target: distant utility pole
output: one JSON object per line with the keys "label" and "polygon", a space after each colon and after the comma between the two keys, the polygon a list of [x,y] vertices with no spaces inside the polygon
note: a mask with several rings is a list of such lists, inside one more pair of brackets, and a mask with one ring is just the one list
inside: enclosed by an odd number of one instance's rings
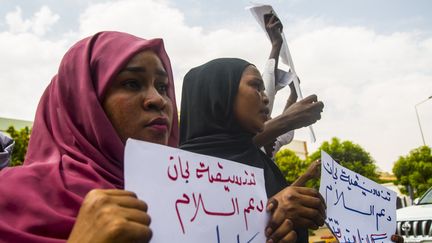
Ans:
{"label": "distant utility pole", "polygon": [[428,98],[420,102],[415,105],[415,108],[417,119],[419,126],[422,139],[424,147],[425,145],[426,147],[426,145],[421,124],[418,112],[417,107],[418,106],[421,104],[422,104],[430,99],[432,99],[432,96],[429,96]]}

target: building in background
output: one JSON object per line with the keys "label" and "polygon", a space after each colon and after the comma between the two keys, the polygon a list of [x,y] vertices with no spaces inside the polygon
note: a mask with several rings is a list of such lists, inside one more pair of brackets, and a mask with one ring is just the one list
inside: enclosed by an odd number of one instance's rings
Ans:
{"label": "building in background", "polygon": [[308,156],[307,144],[306,141],[297,140],[293,139],[289,144],[282,146],[280,150],[287,149],[288,149],[294,152],[300,159],[305,160]]}

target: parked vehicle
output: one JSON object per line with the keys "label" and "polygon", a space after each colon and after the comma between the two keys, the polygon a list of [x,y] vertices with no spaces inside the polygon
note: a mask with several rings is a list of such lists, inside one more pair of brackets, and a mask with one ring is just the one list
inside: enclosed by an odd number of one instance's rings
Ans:
{"label": "parked vehicle", "polygon": [[408,207],[402,208],[397,210],[397,233],[403,236],[405,242],[432,243],[432,186],[420,199],[415,201],[414,205]]}

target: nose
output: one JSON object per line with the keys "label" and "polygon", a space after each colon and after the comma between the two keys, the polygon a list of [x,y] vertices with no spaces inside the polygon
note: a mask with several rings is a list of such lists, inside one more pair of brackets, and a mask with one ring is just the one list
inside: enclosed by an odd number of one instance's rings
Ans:
{"label": "nose", "polygon": [[155,87],[151,87],[145,94],[144,101],[143,105],[144,109],[149,110],[163,110],[167,104],[167,100],[157,91]]}
{"label": "nose", "polygon": [[262,99],[263,103],[267,106],[269,103],[269,99],[265,91],[262,91]]}

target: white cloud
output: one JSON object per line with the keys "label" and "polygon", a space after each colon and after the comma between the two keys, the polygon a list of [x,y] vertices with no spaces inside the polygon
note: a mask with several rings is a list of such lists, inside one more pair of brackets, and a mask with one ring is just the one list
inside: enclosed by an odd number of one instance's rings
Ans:
{"label": "white cloud", "polygon": [[5,117],[10,117],[29,120],[33,119],[38,102],[41,95],[51,78],[55,73],[61,58],[67,47],[68,41],[61,38],[58,40],[48,40],[43,36],[60,17],[56,14],[52,13],[48,7],[44,6],[29,19],[23,19],[21,8],[17,6],[14,11],[7,13],[5,17],[5,21],[9,27],[7,31],[0,32],[0,52],[2,56],[0,60],[0,82],[1,86],[0,93],[2,100],[6,100],[8,105],[3,105],[0,111],[0,116]]}
{"label": "white cloud", "polygon": [[59,17],[59,15],[53,14],[49,8],[45,6],[43,6],[40,10],[40,11],[35,13],[33,20],[32,31],[37,35],[43,35],[48,31],[50,27],[58,21]]}
{"label": "white cloud", "polygon": [[[406,154],[412,149],[422,144],[413,105],[432,94],[432,72],[429,67],[432,62],[432,37],[413,32],[381,34],[365,27],[339,26],[331,25],[318,18],[309,18],[290,23],[285,28],[297,71],[301,77],[304,95],[315,93],[326,103],[322,119],[315,126],[318,143],[310,146],[311,153],[322,142],[334,136],[358,143],[371,153],[383,170],[390,170],[397,156]],[[19,8],[5,17],[10,29],[0,33],[0,74],[0,96],[14,106],[1,108],[0,115],[31,119],[39,97],[57,68],[61,57],[72,42],[101,30],[115,30],[127,32],[146,38],[162,37],[172,61],[176,84],[178,104],[181,96],[180,90],[184,74],[192,67],[221,56],[242,57],[262,67],[270,50],[269,42],[251,17],[248,23],[234,23],[222,29],[208,30],[198,23],[192,26],[186,24],[183,13],[165,1],[124,0],[101,3],[91,5],[80,15],[78,32],[68,32],[58,40],[48,40],[42,36],[60,18],[53,12],[42,9],[29,20],[23,19]],[[432,142],[432,115],[427,102],[420,107],[426,141]],[[282,111],[289,90],[284,90],[278,95],[275,105],[275,113]],[[297,131],[297,138],[308,140],[307,129]]]}
{"label": "white cloud", "polygon": [[20,7],[16,7],[15,11],[6,14],[6,22],[9,28],[9,32],[14,33],[23,33],[31,31],[33,33],[39,36],[43,36],[50,28],[54,24],[58,21],[59,15],[52,13],[50,9],[46,6],[42,6],[39,11],[35,13],[31,19],[23,19],[22,15],[22,11]]}
{"label": "white cloud", "polygon": [[127,32],[146,38],[163,38],[173,66],[173,71],[176,78],[176,91],[179,98],[181,93],[181,82],[184,75],[190,68],[215,58],[223,56],[234,56],[252,59],[256,59],[257,53],[260,58],[260,64],[264,63],[264,59],[268,54],[261,52],[250,51],[255,49],[260,50],[269,48],[266,38],[262,33],[257,32],[255,28],[245,28],[246,24],[219,30],[211,31],[207,31],[201,26],[190,26],[186,25],[183,14],[178,10],[169,6],[168,2],[154,1],[147,1],[127,0],[102,3],[93,5],[84,11],[80,18],[80,36],[86,36],[99,31],[106,30],[115,30]]}
{"label": "white cloud", "polygon": [[6,21],[9,27],[9,31],[16,33],[24,32],[28,30],[30,28],[31,24],[29,20],[23,20],[22,17],[22,13],[21,8],[17,7],[16,7],[15,11],[10,13],[6,14]]}
{"label": "white cloud", "polygon": [[[432,50],[431,45],[432,37],[424,38],[418,33],[407,32],[384,35],[362,27],[322,26],[299,35],[291,40],[291,48],[297,69],[301,76],[306,93],[316,92],[326,105],[323,115],[323,119],[316,125],[319,143],[334,136],[353,141],[363,146],[375,158],[382,169],[391,171],[392,165],[398,156],[406,154],[412,149],[421,145],[417,122],[413,105],[432,94],[432,73],[429,68],[432,61]],[[431,127],[429,124],[429,133],[423,133],[432,141]],[[425,111],[425,120],[430,119],[432,114]]]}

